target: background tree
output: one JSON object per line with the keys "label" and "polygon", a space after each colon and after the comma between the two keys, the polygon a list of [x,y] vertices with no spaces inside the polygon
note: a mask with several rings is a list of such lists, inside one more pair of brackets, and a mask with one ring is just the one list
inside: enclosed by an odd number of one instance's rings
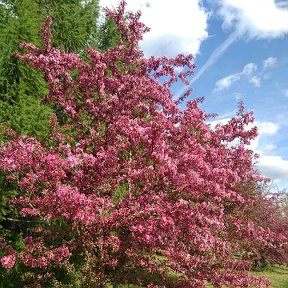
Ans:
{"label": "background tree", "polygon": [[99,50],[103,52],[112,47],[119,45],[121,38],[121,36],[119,32],[116,24],[113,18],[106,17],[102,23],[100,23],[98,32],[97,37],[97,47]]}
{"label": "background tree", "polygon": [[83,53],[88,46],[95,47],[97,46],[96,32],[97,28],[96,22],[98,17],[98,1],[93,0],[89,1],[68,1],[62,0],[58,1],[34,0],[9,0],[0,2],[1,19],[0,24],[0,100],[1,115],[0,121],[4,122],[18,133],[35,136],[42,139],[47,136],[49,129],[49,120],[51,113],[51,108],[41,105],[40,101],[48,92],[45,82],[41,74],[17,59],[14,55],[15,52],[22,52],[18,44],[22,42],[31,42],[40,44],[39,32],[43,22],[47,15],[52,15],[54,23],[53,30],[54,35],[53,44],[68,52]]}
{"label": "background tree", "polygon": [[12,54],[16,51],[20,52],[19,47],[19,42],[33,40],[40,45],[40,40],[38,36],[39,30],[41,26],[41,17],[39,17],[37,6],[33,1],[1,1],[0,7],[3,16],[0,23],[0,89],[1,121],[6,123],[19,133],[32,134],[39,137],[47,135],[48,122],[50,111],[48,107],[41,106],[39,101],[47,92],[47,88],[40,73],[34,71],[18,59]]}
{"label": "background tree", "polygon": [[[235,223],[236,219],[240,219],[248,225],[250,220],[254,220],[250,224],[256,229],[265,229],[271,231],[271,233],[281,234],[288,237],[288,222],[283,211],[283,201],[285,198],[285,193],[276,192],[272,193],[267,190],[266,184],[260,183],[253,181],[239,183],[237,186],[237,190],[246,201],[250,201],[251,205],[244,207],[238,205],[234,205],[228,202],[225,206],[226,212],[227,222]],[[230,227],[230,238],[238,241],[241,253],[243,257],[248,259],[253,260],[254,269],[266,268],[276,264],[288,264],[288,245],[276,245],[277,248],[271,246],[269,242],[260,244],[256,242],[251,243],[246,231],[242,231],[236,226],[233,223]]]}

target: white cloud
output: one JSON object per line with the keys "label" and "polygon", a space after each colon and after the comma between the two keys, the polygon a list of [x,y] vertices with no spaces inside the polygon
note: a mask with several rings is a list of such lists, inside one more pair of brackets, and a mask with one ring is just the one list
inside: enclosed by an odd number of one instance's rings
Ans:
{"label": "white cloud", "polygon": [[256,88],[261,86],[261,79],[257,75],[253,75],[256,71],[258,66],[254,63],[248,63],[243,67],[242,71],[234,74],[232,74],[222,78],[216,82],[214,91],[218,92],[228,88],[233,84],[238,81],[239,81],[244,77],[248,78],[249,83],[253,84]]}
{"label": "white cloud", "polygon": [[250,38],[262,39],[265,38],[275,38],[282,37],[288,33],[288,12],[286,9],[282,9],[272,0],[252,0],[219,0],[221,7],[219,11],[220,15],[222,16],[224,21],[223,26],[225,28],[235,28],[239,35],[246,35]]}
{"label": "white cloud", "polygon": [[[278,124],[273,122],[268,122],[262,121],[264,122],[258,121],[253,122],[255,123],[250,124],[248,128],[250,128],[256,126],[258,129],[258,136],[253,140],[251,142],[249,146],[250,149],[257,152],[257,153],[261,154],[263,152],[261,152],[263,148],[259,146],[260,140],[261,138],[261,140],[265,139],[266,136],[272,136],[276,134],[280,128]],[[264,147],[266,147],[267,144],[266,143]]]}
{"label": "white cloud", "polygon": [[[254,63],[249,63],[244,66],[241,72],[235,73],[227,76],[220,79],[216,82],[214,91],[219,92],[225,89],[227,89],[231,86],[236,82],[241,80],[245,77],[247,79],[249,83],[253,84],[257,88],[261,87],[261,83],[262,79],[267,79],[268,75],[264,73],[264,70],[266,70],[271,67],[277,62],[277,58],[273,57],[269,57],[264,60],[263,61],[263,69],[259,72],[257,72],[257,65]],[[288,96],[288,89],[284,89],[283,93],[287,98]]]}
{"label": "white cloud", "polygon": [[225,89],[227,89],[234,83],[240,80],[241,78],[240,74],[233,74],[226,77],[222,78],[216,82],[215,86],[215,91],[221,91]]}
{"label": "white cloud", "polygon": [[258,132],[259,134],[257,138],[251,142],[251,143],[248,147],[255,152],[260,155],[260,157],[256,166],[259,170],[261,174],[266,177],[271,178],[273,185],[277,185],[279,189],[288,188],[288,160],[286,160],[282,157],[278,155],[270,155],[278,148],[275,144],[267,142],[266,136],[267,137],[276,135],[280,128],[278,124],[273,122],[265,122],[257,121],[254,123],[258,128]]}
{"label": "white cloud", "polygon": [[277,58],[275,57],[269,57],[263,61],[263,70],[267,70],[266,69],[271,67],[274,66],[277,61]]}
{"label": "white cloud", "polygon": [[255,121],[255,124],[258,128],[259,135],[274,135],[278,132],[279,128],[279,125],[277,123],[271,122],[265,122]]}
{"label": "white cloud", "polygon": [[267,155],[263,154],[261,155],[260,156],[259,163],[256,165],[263,176],[269,177],[273,180],[273,184],[275,184],[281,189],[286,188],[284,187],[288,188],[288,176],[287,178],[288,172],[288,160],[283,159],[281,156],[277,155],[276,156],[272,155]]}
{"label": "white cloud", "polygon": [[[203,7],[200,0],[180,0],[176,1],[158,0],[126,0],[127,4],[127,9],[135,11],[141,10],[142,14],[141,21],[146,25],[151,28],[151,31],[145,35],[141,46],[146,56],[174,56],[180,53],[197,55],[195,54],[199,53],[201,43],[208,37],[207,26],[207,22],[209,14]],[[116,0],[101,0],[100,3],[101,6],[115,7],[120,2]]]}
{"label": "white cloud", "polygon": [[[250,145],[247,145],[247,149],[248,148],[260,154],[262,150],[269,151],[273,150],[276,146],[272,144],[271,143],[259,146],[260,140],[265,140],[265,137],[270,136],[276,135],[280,128],[279,124],[275,123],[276,122],[260,121],[254,121],[254,123],[252,123],[247,126],[247,130],[252,128],[256,126],[258,129],[258,135],[255,139],[251,141]],[[223,125],[228,124],[228,123],[231,119],[232,116],[230,112],[229,114],[224,114],[218,119],[211,121],[208,122],[209,125],[210,123],[211,129],[215,129],[216,125],[219,124]]]}
{"label": "white cloud", "polygon": [[256,87],[260,87],[261,85],[261,80],[259,76],[253,75],[257,70],[257,65],[254,63],[249,63],[245,65],[241,73],[240,74],[247,77],[249,82],[250,83],[254,85]]}
{"label": "white cloud", "polygon": [[260,77],[256,76],[254,76],[250,78],[249,81],[251,83],[256,87],[260,87],[261,85],[261,81]]}
{"label": "white cloud", "polygon": [[272,144],[267,144],[263,147],[264,151],[269,151],[269,152],[276,149],[278,147],[276,145]]}
{"label": "white cloud", "polygon": [[254,63],[249,63],[245,65],[242,71],[242,74],[248,76],[249,76],[257,70],[257,65]]}

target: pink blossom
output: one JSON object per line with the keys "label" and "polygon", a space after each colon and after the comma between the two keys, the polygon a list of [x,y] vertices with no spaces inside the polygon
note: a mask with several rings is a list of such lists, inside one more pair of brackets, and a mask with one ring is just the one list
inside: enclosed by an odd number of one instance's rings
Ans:
{"label": "pink blossom", "polygon": [[9,269],[13,268],[16,262],[16,254],[14,253],[9,255],[8,255],[1,258],[0,260],[3,267],[3,268],[8,269]]}

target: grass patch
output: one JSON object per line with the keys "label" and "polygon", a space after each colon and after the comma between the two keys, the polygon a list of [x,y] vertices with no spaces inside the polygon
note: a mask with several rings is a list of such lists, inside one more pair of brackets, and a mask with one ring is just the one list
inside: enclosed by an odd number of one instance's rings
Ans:
{"label": "grass patch", "polygon": [[[288,288],[288,266],[277,266],[258,272],[252,273],[258,276],[265,276],[270,280],[272,287],[273,288]],[[129,284],[131,285],[119,285],[119,288],[142,288],[142,286],[133,285]],[[112,288],[112,284],[110,287],[108,284],[107,288]],[[214,287],[210,285],[207,287],[211,288]]]}
{"label": "grass patch", "polygon": [[272,288],[288,288],[288,266],[276,266],[271,268],[260,272],[256,272],[255,275],[260,276],[266,276],[270,281],[272,285]]}

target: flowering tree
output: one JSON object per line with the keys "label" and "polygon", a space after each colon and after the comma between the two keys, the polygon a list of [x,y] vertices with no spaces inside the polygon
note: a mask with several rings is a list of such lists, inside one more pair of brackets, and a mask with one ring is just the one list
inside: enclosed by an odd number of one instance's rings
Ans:
{"label": "flowering tree", "polygon": [[[23,247],[17,249],[9,244],[9,239],[2,238],[2,251],[7,251],[1,259],[2,267],[10,269],[18,262],[27,267],[35,274],[35,281],[44,285],[58,268],[69,270],[73,265],[83,272],[82,287],[103,287],[108,283],[115,285],[132,282],[149,287],[206,287],[211,282],[216,288],[224,285],[236,287],[271,287],[265,278],[258,279],[246,272],[251,267],[252,261],[242,256],[238,238],[275,248],[283,245],[285,237],[255,224],[253,217],[247,219],[240,213],[231,213],[236,209],[246,209],[253,204],[238,188],[240,183],[263,181],[253,168],[254,154],[244,146],[257,135],[257,129],[246,130],[246,125],[253,122],[252,113],[245,113],[241,104],[237,117],[225,125],[218,125],[214,131],[205,121],[208,116],[198,106],[199,100],[189,101],[183,111],[176,105],[191,92],[187,91],[179,101],[174,101],[169,88],[178,78],[187,83],[186,77],[193,73],[193,57],[180,55],[173,59],[152,57],[146,60],[137,46],[144,32],[149,31],[139,20],[140,14],[125,13],[125,4],[123,0],[116,11],[107,10],[107,16],[114,18],[123,43],[102,53],[88,48],[89,61],[85,61],[75,54],[65,53],[52,47],[50,31],[51,21],[49,17],[43,30],[43,48],[38,48],[32,44],[21,44],[28,52],[17,57],[43,72],[51,90],[45,101],[61,109],[68,119],[63,126],[54,114],[51,120],[51,136],[43,143],[31,137],[10,133],[11,140],[1,145],[0,168],[6,179],[17,188],[17,196],[10,201],[18,211],[20,220],[32,221],[33,225],[28,229],[22,229],[24,241]],[[175,73],[174,67],[184,67],[187,72]],[[240,143],[231,147],[226,144],[236,139]],[[164,84],[157,80],[163,76],[167,79]]]}
{"label": "flowering tree", "polygon": [[[244,207],[228,203],[228,207],[226,204],[226,217],[230,218],[232,217],[238,221],[250,223],[255,228],[262,230],[268,230],[273,235],[274,241],[278,241],[278,245],[273,245],[268,241],[265,243],[260,243],[257,241],[251,241],[251,239],[240,233],[236,227],[231,227],[229,239],[237,239],[239,247],[239,251],[241,251],[242,257],[253,261],[254,269],[260,269],[271,265],[280,264],[288,264],[288,245],[281,245],[284,239],[283,236],[287,237],[288,236],[287,232],[288,222],[285,218],[282,211],[281,204],[283,200],[283,194],[279,192],[270,192],[266,191],[267,187],[260,182],[250,181],[243,183],[239,182],[237,189],[238,193],[240,193],[245,200],[250,202],[251,204]],[[282,237],[277,237],[277,235],[282,234]]]}

